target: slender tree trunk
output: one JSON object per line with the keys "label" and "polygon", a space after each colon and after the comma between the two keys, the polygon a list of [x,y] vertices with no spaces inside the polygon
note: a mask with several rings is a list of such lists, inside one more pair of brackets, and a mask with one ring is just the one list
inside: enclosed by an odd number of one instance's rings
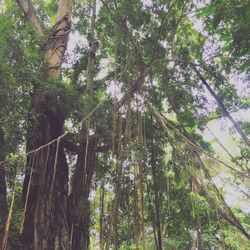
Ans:
{"label": "slender tree trunk", "polygon": [[118,234],[118,212],[120,200],[120,182],[122,171],[122,162],[118,161],[117,166],[116,180],[115,189],[115,198],[113,202],[113,209],[111,223],[112,229],[112,233],[113,239],[114,249],[117,250],[119,249]]}
{"label": "slender tree trunk", "polygon": [[[131,214],[130,199],[130,194],[129,192],[126,199],[127,207],[127,219],[128,217],[127,222],[127,228],[130,229],[131,225],[131,221],[133,220],[133,216],[131,219]],[[127,238],[127,243],[128,249],[130,249],[131,243],[131,237],[132,239],[131,231],[130,231],[126,234],[128,235]],[[130,187],[129,185],[129,189],[130,191]]]}
{"label": "slender tree trunk", "polygon": [[[143,250],[147,249],[146,248],[145,241],[145,237],[144,218],[144,198],[143,179],[143,172],[142,168],[143,168],[142,164],[143,156],[142,149],[140,148],[138,154],[138,171],[139,189],[140,208],[140,220],[141,230],[142,246]],[[141,112],[138,112],[138,128],[137,126],[138,132],[137,130],[138,141],[141,145],[139,147],[142,147],[142,117]]]}
{"label": "slender tree trunk", "polygon": [[99,205],[100,213],[100,219],[99,217],[100,223],[100,250],[104,250],[104,230],[103,226],[104,212],[104,204],[105,190],[103,185],[102,184],[100,191],[100,207]]}
{"label": "slender tree trunk", "polygon": [[[6,185],[4,164],[0,165],[0,248],[2,245],[2,239],[5,225],[8,213],[7,199],[6,194],[7,196]],[[3,161],[4,161],[4,135],[3,130],[4,129],[0,128],[0,162]]]}
{"label": "slender tree trunk", "polygon": [[[154,198],[155,209],[156,223],[158,244],[157,247],[158,250],[163,250],[162,241],[161,223],[160,216],[160,208],[159,199],[160,201],[158,190],[159,192],[159,185],[157,185],[157,169],[155,155],[154,140],[153,135],[152,133],[151,142],[151,167],[153,179]],[[153,130],[153,119],[151,114],[151,130]]]}
{"label": "slender tree trunk", "polygon": [[156,225],[155,219],[155,215],[153,207],[152,200],[150,194],[148,182],[147,183],[147,194],[149,201],[149,209],[152,223],[154,238],[155,242],[155,246],[157,250],[159,249],[158,246],[158,240],[156,232],[156,228],[155,223]]}
{"label": "slender tree trunk", "polygon": [[[109,216],[108,225],[108,232],[106,242],[105,250],[109,250],[109,246],[111,242],[110,242],[112,238],[113,228],[113,218],[114,212],[114,202],[110,202],[112,203],[108,204],[108,212]],[[113,107],[112,114],[112,159],[115,159],[115,150],[116,146],[115,143],[116,135],[116,131],[117,123],[116,125],[117,119],[117,115]]]}
{"label": "slender tree trunk", "polygon": [[199,250],[204,250],[204,245],[202,235],[202,230],[201,221],[199,215],[197,217],[197,232],[198,242]]}
{"label": "slender tree trunk", "polygon": [[[202,236],[202,228],[200,216],[198,214],[194,217],[196,217],[196,235],[194,234],[193,238],[195,237],[197,241],[199,250],[203,250],[204,248],[204,246]],[[190,188],[192,192],[196,193],[198,192],[195,186],[193,186],[193,182],[191,177],[190,182]],[[198,205],[197,204],[196,199],[195,201],[195,209],[196,209]]]}
{"label": "slender tree trunk", "polygon": [[115,185],[115,197],[113,203],[113,208],[111,221],[112,231],[111,229],[112,232],[114,248],[117,250],[119,248],[118,237],[118,212],[120,201],[120,185],[122,173],[122,163],[123,163],[121,158],[120,155],[122,144],[122,119],[121,115],[119,115],[118,120],[119,120],[118,129],[118,146],[116,154],[116,161],[117,159],[116,166]]}
{"label": "slender tree trunk", "polygon": [[161,228],[160,211],[159,198],[157,186],[157,182],[156,173],[156,169],[154,165],[155,165],[153,161],[152,172],[153,176],[154,194],[155,198],[154,202],[155,206],[156,224],[157,230],[158,248],[158,250],[162,250],[163,249],[162,244],[162,235]]}
{"label": "slender tree trunk", "polygon": [[195,231],[194,231],[192,236],[191,249],[192,250],[196,250],[197,237],[195,233]]}
{"label": "slender tree trunk", "polygon": [[134,239],[136,250],[140,249],[139,248],[139,232],[138,221],[138,217],[137,200],[137,178],[136,171],[134,171],[134,181],[133,194],[133,198],[134,214]]}

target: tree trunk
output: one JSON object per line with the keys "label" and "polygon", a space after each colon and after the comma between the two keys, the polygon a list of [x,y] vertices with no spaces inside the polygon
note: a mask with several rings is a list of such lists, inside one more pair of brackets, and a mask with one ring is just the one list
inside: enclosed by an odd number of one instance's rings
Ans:
{"label": "tree trunk", "polygon": [[[67,214],[68,168],[66,158],[62,142],[58,140],[48,146],[43,148],[27,157],[27,165],[23,191],[24,197],[25,210],[22,236],[23,242],[23,249],[27,250],[32,249],[40,250],[68,249],[68,229]],[[49,91],[45,91],[43,86],[36,85],[33,90],[32,105],[35,115],[28,131],[27,146],[28,150],[33,150],[52,141],[63,133],[64,117],[64,113],[57,101],[57,96]],[[61,65],[66,48],[70,29],[71,0],[60,0],[58,5],[57,22],[53,29],[48,35],[48,42],[44,47],[44,60],[48,67],[45,79],[49,78],[60,79],[61,71]],[[28,20],[33,26],[39,39],[43,42],[45,35],[43,25],[36,13],[31,1],[27,0],[16,0]]]}
{"label": "tree trunk", "polygon": [[195,230],[192,235],[191,248],[190,250],[196,250],[197,236]]}
{"label": "tree trunk", "polygon": [[[24,192],[25,214],[23,229],[23,246],[25,250],[32,249],[42,250],[47,249],[68,249],[67,204],[68,180],[68,168],[66,158],[64,151],[63,144],[57,141],[51,145],[28,156],[27,161],[27,165],[23,191]],[[64,118],[60,116],[58,110],[53,112],[48,108],[38,110],[37,105],[33,105],[37,116],[37,122],[32,123],[32,128],[28,133],[31,138],[27,141],[27,149],[36,148],[49,142],[63,133],[63,128]],[[37,103],[41,104],[41,100]],[[34,138],[37,138],[35,142]]]}
{"label": "tree trunk", "polygon": [[139,191],[140,209],[140,219],[141,233],[142,245],[142,249],[144,250],[146,249],[145,240],[145,236],[144,217],[144,198],[143,179],[143,168],[142,164],[143,158],[143,153],[141,148],[142,146],[142,116],[140,111],[138,111],[138,119],[137,134],[139,146],[138,157],[137,161],[138,165],[138,173]]}
{"label": "tree trunk", "polygon": [[[160,217],[160,208],[159,199],[160,201],[159,192],[159,186],[157,183],[157,169],[155,156],[154,139],[153,135],[152,133],[151,142],[151,168],[153,179],[154,198],[155,209],[155,213],[156,219],[155,218],[156,223],[157,235],[157,248],[158,250],[162,250],[163,249],[162,242],[161,222]],[[151,129],[153,132],[153,119],[151,114]]]}
{"label": "tree trunk", "polygon": [[100,207],[99,205],[100,211],[100,216],[99,220],[100,224],[100,250],[104,250],[104,230],[103,226],[104,212],[104,204],[105,190],[103,185],[102,184],[100,191]]}
{"label": "tree trunk", "polygon": [[115,196],[113,202],[112,212],[111,225],[112,242],[116,250],[119,248],[118,237],[118,211],[120,203],[120,189],[122,172],[122,168],[123,160],[122,160],[120,155],[122,146],[122,118],[120,114],[119,113],[118,120],[118,143],[117,150],[114,150],[114,156],[118,162],[114,163],[116,164],[115,183],[114,192]]}
{"label": "tree trunk", "polygon": [[[0,166],[0,246],[2,246],[2,239],[5,225],[8,213],[7,199],[6,197],[7,193],[6,188],[5,171],[4,166],[2,163]],[[0,128],[0,162],[3,161],[4,161],[4,135],[3,130],[4,129]]]}
{"label": "tree trunk", "polygon": [[[70,199],[70,212],[71,216],[70,223],[70,241],[72,250],[85,250],[89,249],[90,239],[90,211],[89,196],[96,154],[96,146],[97,142],[95,138],[91,138],[89,133],[91,122],[89,118],[82,125],[80,136],[80,143],[78,153],[76,168],[74,175],[73,182],[72,191]],[[88,56],[86,79],[86,96],[91,104],[92,103],[93,97],[93,90],[95,66],[95,59],[96,51],[98,48],[98,44],[95,38],[96,5],[96,0],[92,0],[92,14],[90,26],[90,41],[89,39],[90,48]],[[86,107],[86,112],[87,114],[91,112],[91,107],[88,103]]]}
{"label": "tree trunk", "polygon": [[158,250],[162,250],[163,249],[162,242],[161,222],[160,217],[160,211],[159,196],[157,186],[156,169],[155,162],[154,160],[152,167],[153,180],[154,192],[155,199],[154,200],[155,206],[156,224],[157,232],[158,246]]}
{"label": "tree trunk", "polygon": [[197,217],[197,232],[198,242],[199,250],[204,250],[204,247],[202,235],[202,231],[201,220],[198,214]]}
{"label": "tree trunk", "polygon": [[138,217],[137,200],[137,190],[138,192],[137,185],[137,178],[136,171],[134,171],[134,180],[133,195],[133,199],[134,215],[134,237],[135,249],[138,250],[139,248],[139,232],[138,221]]}
{"label": "tree trunk", "polygon": [[114,249],[117,250],[119,249],[118,234],[118,212],[120,201],[120,183],[122,172],[122,162],[118,160],[117,164],[116,174],[115,193],[115,197],[113,202],[112,213],[111,224],[112,228],[111,232],[113,237],[112,241],[114,246]]}
{"label": "tree trunk", "polygon": [[157,250],[159,249],[158,246],[158,239],[156,233],[156,221],[155,216],[156,218],[154,211],[153,204],[150,193],[149,189],[149,185],[147,180],[146,179],[147,187],[147,194],[149,201],[149,208],[151,220],[153,229],[153,233],[155,242],[155,247]]}
{"label": "tree trunk", "polygon": [[[70,236],[71,248],[69,249],[76,250],[87,250],[89,247],[90,237],[89,233],[90,221],[90,216],[89,197],[91,182],[93,174],[93,170],[95,162],[96,143],[93,139],[89,141],[88,150],[85,142],[80,143],[77,163],[73,181],[71,197],[70,198],[70,210],[71,216],[70,227],[71,231]],[[85,160],[86,150],[87,152],[87,161],[84,165]]]}

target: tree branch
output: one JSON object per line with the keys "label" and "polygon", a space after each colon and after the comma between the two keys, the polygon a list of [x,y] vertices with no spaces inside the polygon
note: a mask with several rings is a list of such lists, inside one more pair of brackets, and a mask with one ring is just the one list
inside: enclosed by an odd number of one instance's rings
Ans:
{"label": "tree branch", "polygon": [[197,69],[194,65],[193,68],[199,78],[204,86],[206,87],[209,92],[213,97],[214,98],[221,109],[226,117],[231,121],[233,125],[244,141],[248,146],[250,149],[250,141],[246,135],[243,131],[238,124],[231,115],[226,108],[221,99],[212,89],[209,85],[207,81],[205,79]]}
{"label": "tree branch", "polygon": [[72,8],[72,0],[60,0],[59,2],[57,14],[57,22],[61,22],[59,21],[64,18],[66,16],[68,16],[68,20],[71,20]]}
{"label": "tree branch", "polygon": [[38,37],[43,37],[44,35],[44,29],[42,24],[39,18],[36,13],[35,9],[34,8],[31,0],[16,0],[17,4],[19,5],[27,19],[29,20],[32,25]]}

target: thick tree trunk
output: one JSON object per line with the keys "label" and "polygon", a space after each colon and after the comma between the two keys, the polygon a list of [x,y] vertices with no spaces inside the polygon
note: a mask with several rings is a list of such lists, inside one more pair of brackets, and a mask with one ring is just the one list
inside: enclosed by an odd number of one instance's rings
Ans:
{"label": "thick tree trunk", "polygon": [[[5,171],[3,163],[1,166],[0,164],[0,248],[2,245],[2,239],[5,225],[8,213],[7,201],[6,194],[6,188]],[[0,162],[3,161],[4,161],[4,135],[3,130],[4,129],[0,128]]]}
{"label": "thick tree trunk", "polygon": [[[27,250],[32,249],[40,250],[68,249],[68,239],[67,204],[68,180],[68,168],[63,146],[59,140],[46,147],[28,156],[26,173],[23,190],[24,196],[24,218],[22,238],[23,240],[23,249]],[[63,133],[64,118],[64,114],[57,102],[57,96],[50,92],[45,91],[43,86],[34,86],[32,100],[32,104],[35,115],[28,132],[27,145],[28,150],[33,150],[48,143],[59,136]],[[57,22],[53,29],[48,35],[48,41],[43,52],[45,55],[44,59],[48,67],[45,79],[49,78],[60,79],[61,71],[61,65],[66,48],[70,29],[70,21],[72,0],[60,0],[58,5]],[[38,38],[42,42],[46,36],[44,27],[35,11],[31,0],[16,0],[28,20],[33,26]]]}
{"label": "thick tree trunk", "polygon": [[[68,168],[62,142],[56,142],[30,155],[27,160],[27,167],[24,185],[24,192],[25,216],[23,228],[23,247],[25,250],[32,249],[52,249],[68,249],[68,245],[67,206],[68,174]],[[28,134],[29,138],[27,142],[27,148],[31,150],[47,143],[61,135],[63,131],[64,118],[62,113],[59,112],[59,107],[47,100],[40,100],[41,96],[33,95],[33,104],[37,121],[34,121]],[[51,98],[47,96],[46,98]]]}

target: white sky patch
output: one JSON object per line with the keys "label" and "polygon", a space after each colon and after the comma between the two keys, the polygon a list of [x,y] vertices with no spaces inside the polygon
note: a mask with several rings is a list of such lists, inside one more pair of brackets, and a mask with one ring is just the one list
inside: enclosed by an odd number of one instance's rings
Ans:
{"label": "white sky patch", "polygon": [[246,80],[247,78],[246,74],[242,73],[240,74],[234,73],[230,75],[230,83],[232,83],[235,87],[239,96],[250,96],[250,84],[248,80]]}
{"label": "white sky patch", "polygon": [[97,80],[99,80],[107,76],[110,70],[109,67],[110,69],[110,59],[106,58],[102,59],[100,61],[100,70],[95,78]]}
{"label": "white sky patch", "polygon": [[241,190],[246,193],[249,194],[249,188],[248,188],[246,183],[241,184],[237,186],[235,185],[237,184],[230,184],[233,183],[231,179],[229,174],[223,171],[221,171],[218,176],[212,179],[218,188],[223,188],[223,189],[225,193],[224,198],[225,196],[225,200],[230,207],[234,207],[239,208],[246,213],[250,213],[250,200],[239,190]]}
{"label": "white sky patch", "polygon": [[66,49],[65,57],[63,63],[63,68],[70,69],[68,68],[72,68],[72,66],[81,56],[81,54],[76,52],[75,51],[75,50],[77,46],[81,47],[85,47],[88,43],[86,38],[83,36],[79,34],[80,33],[76,31],[74,32],[70,32],[69,36],[69,40],[67,46],[67,51]]}
{"label": "white sky patch", "polygon": [[153,5],[153,1],[151,0],[144,0],[143,3],[146,7],[151,7]]}
{"label": "white sky patch", "polygon": [[75,32],[71,32],[69,36],[69,42],[67,48],[67,52],[71,55],[72,55],[76,56],[74,52],[74,50],[76,47],[77,46],[82,47],[87,45],[88,43],[87,39],[83,36],[80,35],[78,31],[73,31]]}
{"label": "white sky patch", "polygon": [[[229,133],[233,126],[231,122],[226,118],[221,118],[216,120],[209,122],[207,126],[208,126],[215,136],[220,139],[220,141],[226,145],[230,145],[230,148],[236,148],[233,150],[237,150],[237,146],[234,140],[234,145],[230,144],[232,143],[233,136]],[[246,110],[241,110],[237,112],[231,113],[232,117],[237,121],[248,122],[250,121],[250,109]],[[203,131],[204,140],[208,141],[212,141],[213,137],[210,132],[206,129]],[[239,140],[240,136],[236,133],[234,133],[234,138]]]}
{"label": "white sky patch", "polygon": [[119,83],[112,80],[112,81],[109,82],[106,92],[112,96],[110,97],[117,99],[118,101],[122,98],[123,94],[121,90],[122,84],[123,83]]}

